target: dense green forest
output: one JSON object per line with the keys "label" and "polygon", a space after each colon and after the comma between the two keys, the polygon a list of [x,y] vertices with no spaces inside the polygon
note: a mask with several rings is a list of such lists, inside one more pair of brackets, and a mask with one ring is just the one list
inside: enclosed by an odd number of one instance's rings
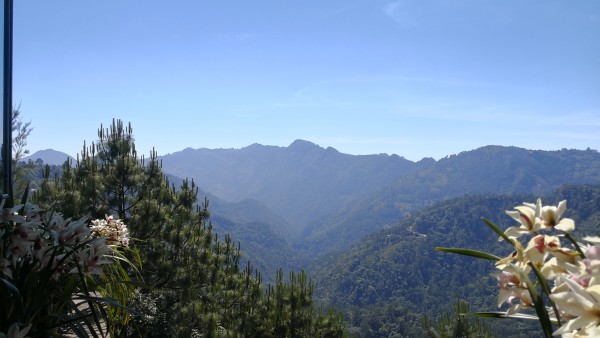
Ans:
{"label": "dense green forest", "polygon": [[[481,220],[484,216],[504,228],[512,224],[504,212],[523,202],[542,196],[547,205],[568,199],[568,216],[576,220],[579,234],[595,233],[600,219],[600,187],[581,183],[598,183],[599,154],[594,150],[531,151],[510,147],[486,147],[438,160],[426,159],[416,163],[385,155],[368,156],[353,164],[352,157],[299,140],[287,149],[255,145],[243,149],[242,159],[231,160],[238,165],[250,160],[243,181],[233,183],[260,187],[268,199],[242,191],[236,201],[230,202],[198,188],[195,181],[164,174],[159,159],[153,151],[148,159],[136,155],[130,128],[118,123],[99,133],[100,146],[124,139],[129,141],[113,150],[99,148],[97,144],[84,149],[75,163],[68,162],[61,166],[44,166],[43,161],[23,162],[27,177],[36,191],[35,201],[46,208],[55,208],[69,216],[117,214],[130,224],[144,259],[144,278],[152,285],[168,289],[148,289],[136,295],[134,307],[145,316],[137,317],[135,327],[129,325],[124,332],[151,334],[199,334],[234,335],[241,332],[249,336],[326,334],[343,335],[343,325],[350,336],[373,337],[425,337],[444,321],[451,327],[460,321],[453,308],[469,306],[471,311],[494,311],[497,290],[492,263],[434,251],[436,246],[461,247],[488,251],[503,256],[507,249]],[[325,187],[330,196],[338,194],[337,208],[319,209],[320,217],[307,210],[316,221],[299,233],[291,234],[286,230],[299,224],[290,214],[269,206],[269,200],[286,192],[293,196],[305,180],[313,180],[306,188],[316,197],[307,205],[307,195],[294,196],[298,210],[323,198],[315,188],[331,178],[327,173],[314,176],[314,168],[294,168],[295,175],[277,176],[277,161],[291,162],[294,154],[310,163],[328,158],[331,162],[321,171],[349,171]],[[540,333],[536,322],[491,321],[474,322],[472,335],[492,333],[497,336],[535,336]],[[383,173],[369,194],[358,186],[348,189],[344,180],[352,173],[356,179],[378,169]],[[219,151],[213,161],[223,165],[231,151]],[[308,268],[309,274],[284,272]],[[389,175],[396,165],[403,167],[401,172]],[[220,174],[227,183],[227,168],[222,168]],[[252,151],[262,153],[260,166]],[[206,201],[196,200],[198,195],[210,197]],[[318,311],[335,307],[339,312]],[[253,177],[253,170],[266,173]],[[273,178],[277,183],[259,182]],[[275,154],[275,161],[264,154]]]}
{"label": "dense green forest", "polygon": [[332,251],[347,249],[363,237],[384,228],[394,226],[403,218],[436,202],[468,194],[498,194],[529,193],[542,196],[565,184],[600,184],[600,154],[595,150],[574,150],[566,149],[555,151],[529,150],[515,147],[487,146],[453,155],[437,160],[427,158],[414,162],[395,155],[384,154],[355,156],[341,153],[332,148],[324,148],[307,141],[298,140],[286,147],[265,146],[258,144],[239,149],[187,149],[160,157],[166,172],[178,176],[194,178],[201,188],[228,203],[253,201],[257,213],[265,215],[264,219],[230,219],[229,214],[234,208],[227,208],[221,212],[215,208],[215,213],[239,224],[256,221],[263,224],[262,229],[280,234],[299,255],[311,258]]}
{"label": "dense green forest", "polygon": [[[103,218],[110,214],[126,222],[132,238],[132,261],[140,261],[139,271],[130,270],[131,278],[137,287],[125,306],[133,311],[133,320],[117,322],[112,333],[117,336],[165,337],[169,336],[188,337],[246,336],[259,337],[333,337],[344,336],[344,325],[340,315],[332,310],[323,310],[316,307],[312,299],[314,284],[302,271],[298,273],[278,271],[272,284],[263,284],[260,272],[241,260],[240,244],[233,241],[229,235],[220,236],[213,231],[207,201],[197,202],[198,189],[193,181],[184,180],[178,188],[171,184],[163,173],[154,151],[146,158],[137,155],[131,127],[117,120],[107,128],[100,128],[97,142],[83,149],[75,163],[66,162],[60,169],[45,166],[42,180],[36,181],[32,201],[43,209],[62,213],[66,217]],[[43,163],[26,163],[28,178]],[[0,330],[6,332],[9,323]]]}
{"label": "dense green forest", "polygon": [[[351,332],[364,337],[413,337],[426,336],[422,325],[422,314],[435,319],[442,311],[450,311],[454,301],[461,299],[468,303],[472,311],[494,311],[498,292],[495,279],[493,262],[439,252],[432,249],[436,246],[466,248],[486,251],[504,258],[511,252],[506,244],[498,241],[498,237],[480,218],[485,217],[502,228],[514,225],[513,220],[504,213],[524,201],[535,201],[535,195],[475,195],[465,196],[438,203],[402,220],[397,226],[370,235],[348,250],[331,256],[315,265],[311,272],[317,279],[317,297],[324,303],[332,304],[345,313]],[[576,235],[597,235],[600,231],[600,185],[567,185],[544,197],[545,204],[555,204],[564,198],[569,202],[566,217],[574,218],[577,225]],[[539,323],[502,320],[496,320],[491,325],[493,334],[504,337],[540,336]]]}
{"label": "dense green forest", "polygon": [[600,154],[595,150],[534,151],[515,147],[487,146],[437,160],[421,161],[414,164],[420,167],[414,172],[401,177],[375,193],[366,195],[325,216],[306,228],[304,240],[297,245],[312,252],[319,252],[344,249],[355,243],[364,236],[387,227],[396,225],[398,221],[407,215],[430,205],[435,202],[468,194],[498,194],[529,193],[539,196],[547,194],[565,184],[600,184]]}
{"label": "dense green forest", "polygon": [[[177,175],[193,179],[200,188],[200,195],[209,197],[213,227],[218,233],[231,233],[242,245],[243,256],[256,263],[262,271],[273,272],[282,267],[288,270],[299,270],[326,253],[347,249],[363,237],[385,228],[395,226],[404,218],[439,201],[470,194],[494,194],[531,193],[541,197],[564,184],[600,184],[600,154],[595,150],[578,150],[542,151],[512,147],[488,146],[435,160],[426,158],[414,163],[396,155],[375,155],[355,156],[341,153],[331,148],[324,149],[310,142],[298,140],[287,147],[264,146],[256,144],[240,149],[188,149],[156,158],[165,166],[170,182],[178,186],[184,180]],[[273,281],[270,272],[265,280]],[[272,260],[283,256],[287,259]]]}

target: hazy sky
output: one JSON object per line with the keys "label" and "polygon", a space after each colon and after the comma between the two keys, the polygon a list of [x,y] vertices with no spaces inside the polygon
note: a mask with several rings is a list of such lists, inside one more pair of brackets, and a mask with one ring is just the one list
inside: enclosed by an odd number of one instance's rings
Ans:
{"label": "hazy sky", "polygon": [[296,139],[303,139],[350,154],[394,153],[415,161],[427,156],[437,158],[490,144],[516,146],[533,149],[600,148],[600,0],[551,1],[533,0],[273,0],[269,1],[165,0],[16,0],[14,7],[14,100],[35,128],[27,146],[33,151],[50,148],[76,155],[84,143],[97,140],[97,129],[117,118],[132,123],[138,151],[147,154],[154,146],[160,155],[191,148],[239,148],[255,143],[286,146]]}

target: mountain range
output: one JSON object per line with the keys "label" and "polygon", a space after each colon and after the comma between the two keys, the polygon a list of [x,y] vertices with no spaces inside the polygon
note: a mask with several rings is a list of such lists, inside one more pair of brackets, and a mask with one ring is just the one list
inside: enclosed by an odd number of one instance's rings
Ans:
{"label": "mountain range", "polygon": [[595,150],[572,150],[548,151],[530,150],[514,147],[488,146],[435,160],[427,157],[416,163],[396,155],[370,155],[356,156],[341,153],[332,148],[323,148],[308,141],[298,140],[286,147],[265,146],[256,144],[240,149],[188,149],[161,157],[164,171],[176,176],[193,178],[200,187],[226,201],[233,202],[251,199],[278,214],[282,219],[269,224],[295,248],[311,255],[347,248],[361,238],[378,230],[398,224],[402,218],[435,202],[468,194],[497,193],[522,193],[545,194],[567,183],[600,183],[600,154]]}
{"label": "mountain range", "polygon": [[[427,158],[414,162],[397,155],[349,155],[302,140],[296,140],[287,147],[268,146],[255,144],[239,149],[188,149],[158,157],[173,183],[184,177],[193,179],[202,190],[200,195],[208,198],[215,228],[223,233],[231,233],[242,245],[242,249],[251,261],[257,262],[263,271],[271,272],[280,267],[291,269],[303,268],[323,254],[347,249],[365,236],[397,225],[406,217],[437,202],[469,194],[508,194],[517,193],[546,194],[565,184],[600,184],[600,154],[595,149],[550,151],[530,150],[515,147],[487,146],[438,159]],[[53,150],[31,154],[49,164],[52,159],[41,156],[47,154],[57,155]],[[281,257],[281,250],[286,253],[286,260],[273,261],[272,257]]]}
{"label": "mountain range", "polygon": [[47,149],[45,150],[39,150],[34,153],[23,158],[22,161],[26,162],[31,161],[35,162],[41,160],[43,164],[56,165],[58,166],[63,164],[65,161],[69,160],[76,161],[73,157],[63,152],[51,149]]}
{"label": "mountain range", "polygon": [[188,149],[160,157],[165,172],[181,177],[194,178],[197,184],[205,190],[227,201],[234,202],[250,198],[261,202],[281,215],[291,225],[283,229],[288,239],[293,239],[302,233],[304,229],[332,211],[338,209],[364,195],[376,192],[395,180],[414,171],[416,167],[412,162],[396,155],[377,155],[355,156],[341,153],[332,148],[325,149],[307,141],[297,140],[287,147],[265,146],[256,144],[240,149]]}
{"label": "mountain range", "polygon": [[[434,247],[466,248],[488,252],[506,258],[515,249],[505,242],[498,241],[498,236],[480,218],[485,217],[502,229],[515,225],[515,221],[503,212],[525,202],[533,202],[540,196],[545,205],[556,205],[559,201],[567,200],[567,211],[565,216],[574,219],[576,226],[573,236],[579,240],[586,235],[598,235],[600,218],[600,185],[566,185],[547,194],[542,195],[524,194],[504,194],[466,195],[436,203],[403,219],[398,225],[377,232],[363,238],[349,249],[316,262],[309,271],[317,281],[317,293],[323,304],[330,304],[346,313],[350,330],[362,337],[425,337],[419,317],[426,314],[434,318],[442,311],[447,310],[456,299],[466,300],[473,311],[499,311],[496,305],[498,290],[495,274],[497,270],[492,261],[435,251]],[[539,324],[535,321],[513,321],[497,320],[492,322],[494,333],[500,337],[540,337]],[[561,242],[565,246],[567,241],[563,238]]]}
{"label": "mountain range", "polygon": [[[316,293],[321,304],[335,307],[344,313],[351,333],[363,337],[423,337],[422,316],[434,318],[451,306],[451,299],[465,299],[475,311],[494,310],[497,290],[490,265],[486,262],[433,251],[434,246],[465,247],[505,255],[505,248],[479,218],[485,217],[499,224],[506,224],[507,218],[503,211],[541,196],[550,204],[566,198],[569,204],[568,217],[573,217],[584,234],[597,234],[600,220],[600,154],[593,149],[548,151],[530,150],[514,147],[488,146],[448,156],[439,160],[428,158],[413,162],[396,155],[349,155],[299,139],[286,148],[256,144],[240,149],[187,149],[160,157],[164,171],[175,186],[185,177],[193,179],[202,189],[199,195],[208,198],[212,224],[219,237],[229,233],[235,241],[239,241],[245,257],[260,271],[266,282],[272,281],[278,268],[289,270],[306,269],[317,283]],[[494,323],[494,331],[501,336],[536,336],[538,329],[535,323],[507,322]]]}

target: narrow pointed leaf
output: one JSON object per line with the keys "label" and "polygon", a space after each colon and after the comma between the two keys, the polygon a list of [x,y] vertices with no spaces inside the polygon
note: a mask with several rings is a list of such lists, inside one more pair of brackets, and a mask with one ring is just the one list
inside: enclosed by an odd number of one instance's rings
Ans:
{"label": "narrow pointed leaf", "polygon": [[538,293],[536,288],[529,277],[525,274],[522,275],[525,277],[526,284],[532,300],[536,312],[545,337],[547,338],[551,338],[553,330],[552,327],[552,323],[550,319],[542,298],[540,294]]}
{"label": "narrow pointed leaf", "polygon": [[99,304],[105,303],[109,305],[111,305],[115,307],[121,308],[133,314],[141,316],[142,314],[134,309],[124,305],[120,303],[114,299],[110,298],[99,297],[95,297],[89,296],[91,297],[84,297],[87,301],[91,301],[95,302]]}
{"label": "narrow pointed leaf", "polygon": [[506,241],[509,243],[513,244],[513,241],[501,230],[493,223],[485,218],[482,218],[483,222],[484,222],[495,232]]}
{"label": "narrow pointed leaf", "polygon": [[28,182],[25,188],[24,194],[23,194],[22,198],[21,203],[23,206],[20,211],[19,214],[23,215],[24,213],[25,205],[27,202],[29,191],[30,183]]}
{"label": "narrow pointed leaf", "polygon": [[3,278],[0,279],[11,293],[16,297],[20,297],[20,293],[17,287],[14,285],[9,281]]}
{"label": "narrow pointed leaf", "polygon": [[506,312],[476,312],[478,313],[473,313],[459,314],[462,316],[469,316],[487,318],[491,318],[514,319],[518,319],[535,320],[539,320],[537,316],[528,314],[524,314],[518,313],[510,315],[506,315]]}
{"label": "narrow pointed leaf", "polygon": [[[527,263],[532,269],[537,278],[538,282],[541,286],[543,292],[547,295],[555,314],[559,313],[557,308],[554,302],[550,298],[551,290],[546,279],[544,277],[541,272],[536,265],[531,263]],[[561,325],[559,318],[558,320],[558,325]],[[541,294],[540,297],[541,299]]]}
{"label": "narrow pointed leaf", "polygon": [[500,257],[487,253],[475,250],[458,248],[452,248],[434,247],[435,250],[444,252],[453,253],[469,256],[479,258],[497,261],[501,259]]}
{"label": "narrow pointed leaf", "polygon": [[585,259],[586,258],[585,253],[584,253],[576,239],[571,236],[571,234],[565,231],[561,232],[564,234],[565,238],[567,238],[573,245],[581,257],[581,258]]}

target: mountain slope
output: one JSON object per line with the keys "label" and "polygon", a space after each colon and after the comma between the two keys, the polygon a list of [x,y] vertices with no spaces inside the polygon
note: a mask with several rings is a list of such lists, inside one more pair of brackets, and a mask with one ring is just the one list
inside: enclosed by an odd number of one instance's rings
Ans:
{"label": "mountain slope", "polygon": [[47,149],[45,150],[41,150],[23,158],[22,161],[26,162],[31,161],[35,162],[40,158],[44,164],[55,165],[62,165],[68,159],[72,160],[76,160],[71,156],[65,153],[51,149]]}
{"label": "mountain slope", "polygon": [[302,228],[323,216],[362,196],[375,192],[401,177],[413,172],[416,168],[414,163],[398,156],[378,155],[355,156],[341,153],[332,148],[325,149],[307,141],[297,140],[287,147],[264,146],[256,144],[240,149],[188,149],[161,157],[164,171],[177,176],[194,178],[201,188],[214,194],[225,200],[232,202],[250,198],[260,201],[286,219],[290,226],[285,230],[290,238],[299,233]]}
{"label": "mountain slope", "polygon": [[443,158],[411,174],[404,176],[378,192],[356,201],[342,209],[323,218],[306,229],[302,241],[303,249],[316,252],[346,248],[363,236],[387,227],[396,225],[404,216],[438,201],[469,194],[479,194],[492,193],[497,194],[530,193],[538,195],[546,194],[564,184],[600,183],[600,153],[594,150],[533,151],[514,147],[489,146]]}
{"label": "mountain slope", "polygon": [[[481,221],[481,217],[486,217],[503,229],[514,225],[514,221],[503,212],[526,201],[533,202],[536,198],[532,195],[482,196],[466,196],[438,203],[406,218],[396,226],[370,235],[347,251],[329,257],[315,266],[312,275],[317,277],[317,293],[324,302],[346,310],[353,326],[362,334],[369,332],[374,336],[389,336],[393,331],[404,336],[418,336],[423,334],[418,320],[406,320],[415,314],[428,314],[435,319],[436,312],[444,310],[458,298],[467,300],[473,311],[495,311],[497,288],[493,274],[495,270],[493,262],[434,251],[433,247],[460,247],[486,251],[505,258],[512,250],[510,246],[497,240],[498,236]],[[564,186],[544,199],[544,205],[556,204],[559,200],[568,199],[567,217],[575,219],[577,226],[576,237],[597,233],[600,219],[600,186]],[[500,336],[530,336],[537,331],[537,326],[527,326],[521,322],[511,321],[508,328],[503,320],[493,324]],[[391,311],[380,316],[377,322],[370,322],[371,314],[383,309]]]}
{"label": "mountain slope", "polygon": [[[236,202],[228,202],[200,189],[198,195],[198,204],[203,203],[207,200],[210,213],[210,221],[214,231],[221,239],[228,235],[239,245],[244,259],[261,272],[263,280],[267,283],[274,282],[277,269],[281,268],[287,271],[300,269],[300,262],[304,261],[302,254],[292,248],[279,230],[287,225],[284,219],[259,201],[248,199]],[[167,173],[168,181],[176,187],[182,185],[183,179]]]}
{"label": "mountain slope", "polygon": [[[439,160],[427,159],[414,163],[395,156],[380,155],[356,156],[341,154],[333,149],[324,149],[307,141],[296,141],[287,148],[254,145],[241,149],[187,150],[162,159],[165,169],[180,165],[183,170],[196,170],[204,174],[196,181],[203,188],[220,197],[216,190],[238,202],[221,204],[216,197],[210,197],[215,214],[239,224],[255,222],[268,224],[275,233],[284,237],[287,243],[311,261],[323,253],[346,249],[367,235],[398,224],[405,217],[438,201],[469,194],[492,194],[533,193],[540,196],[564,184],[583,183],[600,183],[600,154],[594,150],[533,151],[514,147],[488,146],[454,155]],[[270,243],[247,243],[266,248]]]}
{"label": "mountain slope", "polygon": [[242,260],[250,263],[252,267],[259,270],[265,283],[271,283],[275,281],[276,271],[281,268],[285,271],[299,271],[303,257],[297,252],[292,249],[283,237],[275,232],[269,224],[254,221],[243,223],[239,222],[235,222],[220,216],[211,216],[211,223],[215,232],[221,236],[225,234],[229,234],[233,240],[240,244],[240,250],[243,256]]}

